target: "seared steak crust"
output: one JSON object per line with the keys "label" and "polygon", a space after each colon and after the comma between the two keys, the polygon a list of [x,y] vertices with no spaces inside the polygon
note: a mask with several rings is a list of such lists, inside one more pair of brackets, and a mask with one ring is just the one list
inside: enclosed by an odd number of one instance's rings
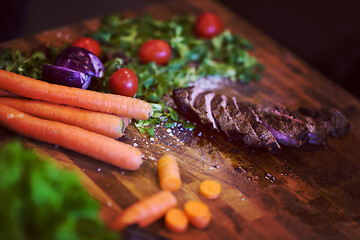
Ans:
{"label": "seared steak crust", "polygon": [[[292,110],[280,104],[276,104],[273,106],[274,114],[277,114],[294,119],[298,122],[306,124],[306,126],[308,130],[308,141],[309,143],[321,146],[325,146],[327,143],[328,135],[329,135],[327,130],[325,127],[323,122],[304,114],[297,110]],[[309,113],[310,110],[305,111]]]}
{"label": "seared steak crust", "polygon": [[260,140],[258,136],[251,125],[249,121],[239,109],[238,105],[237,105],[235,97],[232,97],[227,99],[226,106],[226,110],[234,121],[239,130],[239,139],[243,140],[245,144],[253,146],[260,146],[261,144]]}
{"label": "seared steak crust", "polygon": [[255,110],[256,106],[251,104],[245,103],[237,102],[239,109],[249,121],[250,122],[252,127],[259,138],[261,142],[261,145],[267,149],[272,152],[275,152],[280,149],[280,146],[274,135],[269,130],[264,124],[264,123],[256,112]]}

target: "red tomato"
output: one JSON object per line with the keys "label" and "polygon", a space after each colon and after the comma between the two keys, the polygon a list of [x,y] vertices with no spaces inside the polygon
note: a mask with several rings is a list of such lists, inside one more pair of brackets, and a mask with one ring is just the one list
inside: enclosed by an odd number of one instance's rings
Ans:
{"label": "red tomato", "polygon": [[142,45],[139,49],[138,54],[139,57],[141,62],[146,64],[147,63],[154,62],[159,65],[163,65],[167,63],[169,60],[171,56],[171,49],[168,43],[162,40],[156,39],[152,39],[154,40],[149,40],[143,44]]}
{"label": "red tomato", "polygon": [[77,39],[73,42],[72,46],[80,47],[86,49],[91,52],[98,57],[99,56],[101,52],[101,48],[98,42],[92,38],[82,37]]}
{"label": "red tomato", "polygon": [[132,97],[136,94],[138,87],[138,80],[136,75],[135,72],[130,69],[126,68],[123,68],[118,70],[112,74],[109,80],[109,86],[112,93],[125,96]]}
{"label": "red tomato", "polygon": [[221,33],[223,29],[223,25],[221,20],[216,14],[209,12],[205,12],[198,16],[198,17],[195,24],[195,32],[198,37],[207,38],[211,38]]}

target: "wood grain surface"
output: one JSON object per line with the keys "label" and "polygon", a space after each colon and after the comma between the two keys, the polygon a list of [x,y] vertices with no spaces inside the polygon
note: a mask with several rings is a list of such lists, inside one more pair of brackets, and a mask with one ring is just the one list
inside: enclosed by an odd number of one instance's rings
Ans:
{"label": "wood grain surface", "polygon": [[[146,228],[150,233],[157,233],[171,239],[360,239],[360,101],[321,75],[289,51],[268,37],[235,14],[218,3],[210,0],[198,0],[196,1],[171,1],[167,3],[140,8],[138,12],[125,12],[126,17],[147,13],[163,20],[172,15],[185,13],[197,14],[203,11],[212,11],[218,14],[230,30],[248,39],[257,48],[253,53],[266,68],[262,81],[246,85],[240,84],[228,90],[241,99],[258,103],[282,103],[288,106],[321,107],[335,107],[342,111],[349,119],[351,126],[350,132],[340,139],[330,138],[326,148],[310,145],[306,145],[299,149],[284,148],[275,155],[262,149],[251,149],[238,142],[229,141],[221,134],[198,128],[193,131],[184,130],[180,127],[174,128],[169,132],[160,126],[156,128],[154,139],[139,133],[134,126],[130,125],[121,141],[137,146],[144,152],[144,165],[136,172],[127,171],[108,165],[74,152],[24,138],[0,127],[0,142],[19,137],[30,146],[53,157],[65,166],[78,172],[89,192],[103,204],[105,211],[104,217],[108,220],[135,201],[155,193],[160,189],[156,167],[157,160],[165,153],[172,153],[178,158],[183,185],[175,194],[180,208],[188,199],[199,199],[208,204],[213,215],[210,226],[203,231],[190,227],[188,231],[182,234],[175,234],[167,230],[163,221],[159,221]],[[42,43],[61,45],[72,41],[77,37],[97,29],[99,20],[95,19],[1,44],[2,48],[8,47],[29,51]],[[220,181],[223,190],[218,200],[207,200],[200,195],[198,189],[200,182],[207,179]]]}

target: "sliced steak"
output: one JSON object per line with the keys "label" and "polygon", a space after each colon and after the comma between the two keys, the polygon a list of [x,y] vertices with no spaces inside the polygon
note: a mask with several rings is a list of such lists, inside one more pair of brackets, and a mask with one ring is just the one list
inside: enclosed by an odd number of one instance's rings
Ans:
{"label": "sliced steak", "polygon": [[215,97],[215,93],[206,91],[197,95],[198,96],[194,99],[192,107],[197,111],[199,117],[201,122],[206,125],[211,126],[213,129],[218,130],[218,128],[215,120],[212,114],[211,106],[211,102],[214,97]]}
{"label": "sliced steak", "polygon": [[335,108],[327,109],[322,108],[322,109],[314,111],[309,110],[311,109],[303,108],[298,108],[298,112],[303,115],[309,117],[310,117],[316,121],[322,122],[328,133],[337,138],[345,135],[350,129],[350,124],[345,115]]}
{"label": "sliced steak", "polygon": [[309,116],[300,113],[299,111],[290,109],[281,104],[275,104],[272,109],[274,114],[277,114],[282,116],[291,118],[295,120],[300,124],[305,124],[308,130],[308,142],[315,145],[324,146],[327,144],[328,134],[328,132],[324,125],[322,121],[317,120]]}
{"label": "sliced steak", "polygon": [[194,121],[198,121],[199,119],[199,112],[193,107],[194,101],[198,95],[204,92],[204,90],[198,88],[192,87],[189,87],[185,88],[175,89],[172,96],[174,100],[175,105],[177,106],[177,110],[184,116],[189,119]]}
{"label": "sliced steak", "polygon": [[276,138],[269,129],[265,126],[263,122],[255,111],[256,105],[245,103],[237,102],[238,107],[240,111],[244,114],[245,118],[249,121],[256,134],[259,138],[261,142],[261,145],[267,149],[272,152],[275,152],[280,149],[280,146]]}
{"label": "sliced steak", "polygon": [[307,142],[318,145],[325,146],[329,135],[336,137],[341,137],[349,131],[350,125],[347,119],[341,112],[336,109],[322,109],[313,111],[306,108],[290,109],[280,104],[276,104],[272,106],[265,106],[240,102],[235,97],[231,97],[216,93],[220,91],[202,89],[197,87],[189,87],[187,88],[177,89],[173,91],[173,98],[179,112],[184,116],[192,120],[200,122],[205,125],[217,130],[222,130],[227,137],[236,140],[242,140],[245,144],[253,146],[262,146],[272,152],[274,152],[280,149],[280,144],[291,147],[299,147]]}
{"label": "sliced steak", "polygon": [[239,110],[235,97],[232,97],[227,99],[226,106],[226,110],[234,121],[236,125],[239,130],[241,135],[239,138],[243,140],[245,144],[258,147],[259,146],[261,146],[261,142],[258,136],[252,127],[251,124],[247,118],[245,118],[244,114]]}
{"label": "sliced steak", "polygon": [[220,128],[225,134],[228,137],[235,140],[242,140],[244,136],[240,130],[237,126],[235,121],[234,120],[226,110],[226,106],[227,98],[225,95],[219,94],[212,99],[211,104],[211,108],[213,116],[217,124]]}
{"label": "sliced steak", "polygon": [[306,124],[290,117],[283,115],[274,113],[273,108],[266,108],[256,105],[253,109],[255,110],[264,124],[275,137],[280,144],[290,147],[296,147],[296,148],[300,147],[307,142],[308,138],[308,130]]}

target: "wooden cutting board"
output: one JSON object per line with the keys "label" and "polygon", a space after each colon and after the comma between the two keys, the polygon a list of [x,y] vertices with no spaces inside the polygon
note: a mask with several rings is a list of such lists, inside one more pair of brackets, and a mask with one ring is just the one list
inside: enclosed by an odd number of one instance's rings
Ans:
{"label": "wooden cutting board", "polygon": [[[169,130],[157,126],[154,139],[139,133],[134,126],[130,125],[121,141],[137,146],[145,154],[144,163],[138,171],[127,171],[108,165],[74,152],[47,144],[23,138],[3,128],[0,128],[1,143],[10,139],[19,138],[30,146],[53,157],[65,166],[78,172],[90,193],[101,202],[105,209],[104,218],[110,219],[130,204],[160,190],[155,162],[165,153],[171,153],[177,157],[181,170],[183,185],[175,194],[180,208],[188,199],[199,199],[208,204],[213,215],[210,226],[203,231],[190,227],[186,233],[176,234],[169,232],[161,220],[146,228],[149,232],[176,239],[360,239],[360,106],[357,99],[318,73],[286,49],[218,3],[210,0],[173,1],[144,8],[135,13],[126,11],[125,16],[132,16],[146,13],[164,19],[174,14],[190,13],[195,14],[205,11],[213,11],[221,17],[225,26],[249,40],[257,48],[253,55],[267,67],[262,81],[246,85],[240,84],[228,91],[242,99],[258,103],[279,102],[289,106],[320,107],[336,107],[347,116],[351,124],[351,131],[345,136],[338,139],[330,138],[326,148],[308,145],[299,149],[283,148],[280,152],[273,154],[261,149],[250,149],[240,142],[229,141],[221,134],[198,128],[192,132],[178,127]],[[97,29],[99,22],[95,19],[89,21],[0,44],[1,48],[9,47],[29,51],[44,42],[59,46],[69,42],[80,36]],[[200,196],[198,189],[200,182],[207,179],[220,181],[223,190],[218,200],[207,200]]]}

